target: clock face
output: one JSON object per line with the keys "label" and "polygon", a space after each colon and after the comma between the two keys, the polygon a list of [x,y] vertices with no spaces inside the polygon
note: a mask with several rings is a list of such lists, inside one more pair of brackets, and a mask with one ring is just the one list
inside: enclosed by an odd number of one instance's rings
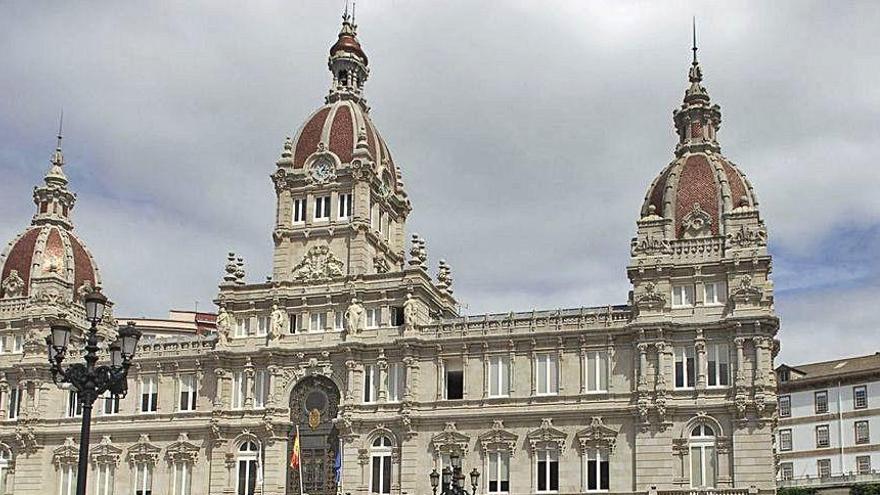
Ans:
{"label": "clock face", "polygon": [[311,168],[311,174],[313,178],[317,181],[322,182],[327,180],[331,176],[332,172],[332,166],[327,159],[320,159],[314,163]]}

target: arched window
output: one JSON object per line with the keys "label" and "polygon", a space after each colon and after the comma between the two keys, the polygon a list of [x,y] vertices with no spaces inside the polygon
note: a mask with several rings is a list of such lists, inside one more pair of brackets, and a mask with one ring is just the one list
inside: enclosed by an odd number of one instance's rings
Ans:
{"label": "arched window", "polygon": [[374,494],[391,494],[391,480],[392,472],[391,468],[392,454],[392,441],[386,436],[381,436],[374,439],[371,449],[371,469],[370,492]]}
{"label": "arched window", "polygon": [[6,482],[9,476],[9,471],[11,459],[11,456],[9,451],[5,449],[0,449],[0,495],[4,495],[11,492],[11,483]]}
{"label": "arched window", "polygon": [[704,424],[699,424],[692,429],[689,440],[689,445],[691,472],[691,486],[695,488],[714,488],[716,479],[716,465],[715,432],[711,426]]}
{"label": "arched window", "polygon": [[238,450],[237,465],[237,495],[254,495],[259,481],[262,477],[260,462],[260,451],[256,442],[248,440],[242,443]]}

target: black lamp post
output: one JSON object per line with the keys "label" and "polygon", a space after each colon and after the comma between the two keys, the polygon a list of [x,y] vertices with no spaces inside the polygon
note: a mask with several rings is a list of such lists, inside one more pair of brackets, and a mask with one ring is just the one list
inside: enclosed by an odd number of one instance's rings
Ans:
{"label": "black lamp post", "polygon": [[124,397],[127,392],[127,374],[137,347],[141,332],[135,328],[132,322],[118,331],[118,339],[108,346],[110,357],[110,365],[97,366],[99,348],[97,334],[97,326],[103,318],[106,307],[107,299],[97,290],[84,297],[86,318],[90,325],[86,339],[84,363],[75,363],[68,365],[66,369],[62,367],[70,340],[71,327],[61,323],[51,325],[51,333],[46,339],[48,355],[53,380],[56,384],[69,383],[78,393],[78,399],[82,407],[82,417],[78,463],[76,495],[86,495],[86,487],[91,417],[93,404],[101,394],[109,391],[114,398]]}
{"label": "black lamp post", "polygon": [[[461,459],[458,454],[453,454],[449,457],[453,467],[447,466],[442,470],[442,474],[433,469],[429,476],[433,494],[437,495],[437,490],[439,485],[441,495],[476,495],[478,490],[480,473],[475,467],[470,473],[471,492],[468,492],[464,487],[465,476],[462,471],[461,464]],[[441,478],[442,478],[442,486],[440,486]]]}

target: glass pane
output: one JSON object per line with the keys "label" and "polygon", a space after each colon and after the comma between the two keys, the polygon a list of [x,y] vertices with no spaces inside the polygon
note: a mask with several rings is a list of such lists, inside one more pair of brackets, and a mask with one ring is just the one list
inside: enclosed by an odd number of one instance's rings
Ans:
{"label": "glass pane", "polygon": [[246,489],[247,483],[247,466],[245,461],[239,461],[238,478],[238,484],[237,495],[247,495]]}
{"label": "glass pane", "polygon": [[554,393],[558,392],[558,376],[557,363],[555,358],[551,357],[549,364],[549,368],[548,372],[550,375],[550,392]]}
{"label": "glass pane", "polygon": [[600,378],[599,383],[599,389],[605,391],[603,390],[608,390],[608,365],[607,356],[605,353],[601,353],[599,363],[599,374]]}
{"label": "glass pane", "polygon": [[547,362],[543,356],[539,356],[537,367],[537,389],[538,393],[547,393]]}
{"label": "glass pane", "polygon": [[675,387],[679,388],[684,387],[684,373],[683,362],[678,359],[675,363]]}
{"label": "glass pane", "polygon": [[380,487],[380,467],[380,457],[374,456],[372,459],[372,472],[371,493],[380,493],[379,489]]}
{"label": "glass pane", "polygon": [[501,361],[501,389],[499,392],[500,395],[507,395],[510,389],[509,365],[507,360],[503,359]]}
{"label": "glass pane", "polygon": [[[547,491],[547,461],[539,460],[537,464],[537,486],[539,491]],[[545,454],[541,452],[539,455],[543,456]]]}
{"label": "glass pane", "polygon": [[589,353],[587,359],[587,387],[589,391],[593,391],[597,390],[597,355],[594,353]]}
{"label": "glass pane", "polygon": [[[504,484],[509,480],[509,455],[504,453],[499,454],[500,458],[500,463],[501,473],[500,478]],[[503,491],[507,491],[506,487]]]}
{"label": "glass pane", "polygon": [[703,487],[702,466],[702,450],[698,447],[691,447],[691,485],[694,487]]}
{"label": "glass pane", "polygon": [[498,477],[498,453],[491,453],[489,456],[489,473],[490,487],[492,483],[497,481]]}
{"label": "glass pane", "polygon": [[704,482],[707,487],[715,487],[715,475],[716,467],[715,465],[716,461],[714,453],[714,447],[706,446],[704,451],[706,456],[705,463],[705,478]]}
{"label": "glass pane", "polygon": [[587,462],[587,490],[596,490],[598,481],[597,476],[597,461],[594,459],[589,459]]}
{"label": "glass pane", "polygon": [[391,492],[390,486],[391,482],[391,456],[384,456],[382,459],[383,468],[382,470],[383,474],[382,478],[383,482],[382,484],[383,494],[390,494]]}
{"label": "glass pane", "polygon": [[550,472],[549,474],[550,490],[558,490],[559,484],[558,461],[555,460],[549,463]]}
{"label": "glass pane", "polygon": [[610,472],[609,467],[609,463],[606,459],[600,462],[600,489],[605,490],[609,490]]}

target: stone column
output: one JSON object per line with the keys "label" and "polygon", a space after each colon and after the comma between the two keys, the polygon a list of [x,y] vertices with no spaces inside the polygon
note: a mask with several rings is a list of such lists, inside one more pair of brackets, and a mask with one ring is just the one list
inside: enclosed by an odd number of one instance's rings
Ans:
{"label": "stone column", "polygon": [[380,359],[377,360],[376,364],[377,374],[376,379],[378,382],[378,402],[385,402],[387,398],[387,375],[388,365],[387,361],[384,357],[384,353],[380,352]]}
{"label": "stone column", "polygon": [[351,359],[345,361],[347,373],[345,396],[344,395],[346,403],[354,403],[356,397],[354,388],[355,386],[355,372],[357,368],[357,362]]}
{"label": "stone column", "polygon": [[416,389],[416,360],[411,356],[406,356],[403,360],[406,369],[404,393],[404,401],[411,401],[415,398],[413,393]]}
{"label": "stone column", "polygon": [[696,389],[701,390],[705,389],[707,385],[707,376],[708,368],[706,352],[706,344],[702,329],[697,329],[694,347],[695,348],[696,384],[695,383]]}
{"label": "stone column", "polygon": [[556,370],[558,390],[557,392],[559,395],[563,395],[564,389],[564,381],[562,378],[562,371],[564,368],[564,342],[562,338],[558,338],[557,357],[557,370]]}
{"label": "stone column", "polygon": [[579,350],[580,366],[580,381],[579,393],[583,395],[586,391],[586,387],[587,363],[587,351],[585,346],[585,342],[581,341],[581,345]]}
{"label": "stone column", "polygon": [[437,370],[436,379],[436,400],[442,400],[444,395],[444,382],[443,378],[444,372],[444,366],[445,366],[443,358],[438,356],[436,359],[436,372]]}
{"label": "stone column", "polygon": [[733,340],[736,348],[736,373],[735,384],[737,388],[746,387],[746,376],[744,366],[744,345],[747,340],[745,337],[738,337]]}
{"label": "stone column", "polygon": [[489,381],[490,379],[490,358],[487,354],[488,345],[483,342],[482,349],[483,377],[483,385],[482,396],[485,400],[488,396],[490,385]]}
{"label": "stone column", "polygon": [[215,395],[213,399],[213,407],[216,409],[223,409],[223,399],[225,375],[226,371],[222,368],[214,368],[215,384]]}
{"label": "stone column", "polygon": [[515,360],[516,356],[515,349],[515,345],[512,339],[509,343],[509,360],[508,365],[509,381],[508,379],[509,389],[508,394],[512,397],[514,396],[515,388]]}
{"label": "stone column", "polygon": [[613,379],[612,381],[613,362],[615,355],[615,351],[613,339],[611,336],[608,336],[606,346],[606,371],[607,383],[606,388],[610,393],[613,389],[613,385],[612,387]]}
{"label": "stone column", "polygon": [[467,345],[465,344],[462,349],[462,355],[461,359],[462,363],[462,399],[468,399],[468,374],[467,370],[469,357]]}
{"label": "stone column", "polygon": [[533,350],[531,353],[531,374],[530,372],[531,380],[531,389],[530,396],[536,396],[537,374],[537,361],[536,352]]}
{"label": "stone column", "polygon": [[245,395],[244,406],[247,410],[253,407],[255,391],[255,371],[251,363],[249,361],[244,370],[244,376],[247,383],[243,384]]}
{"label": "stone column", "polygon": [[646,391],[648,386],[647,381],[647,372],[648,362],[647,357],[648,343],[639,343],[636,345],[639,355],[639,372],[637,389],[641,391]]}

